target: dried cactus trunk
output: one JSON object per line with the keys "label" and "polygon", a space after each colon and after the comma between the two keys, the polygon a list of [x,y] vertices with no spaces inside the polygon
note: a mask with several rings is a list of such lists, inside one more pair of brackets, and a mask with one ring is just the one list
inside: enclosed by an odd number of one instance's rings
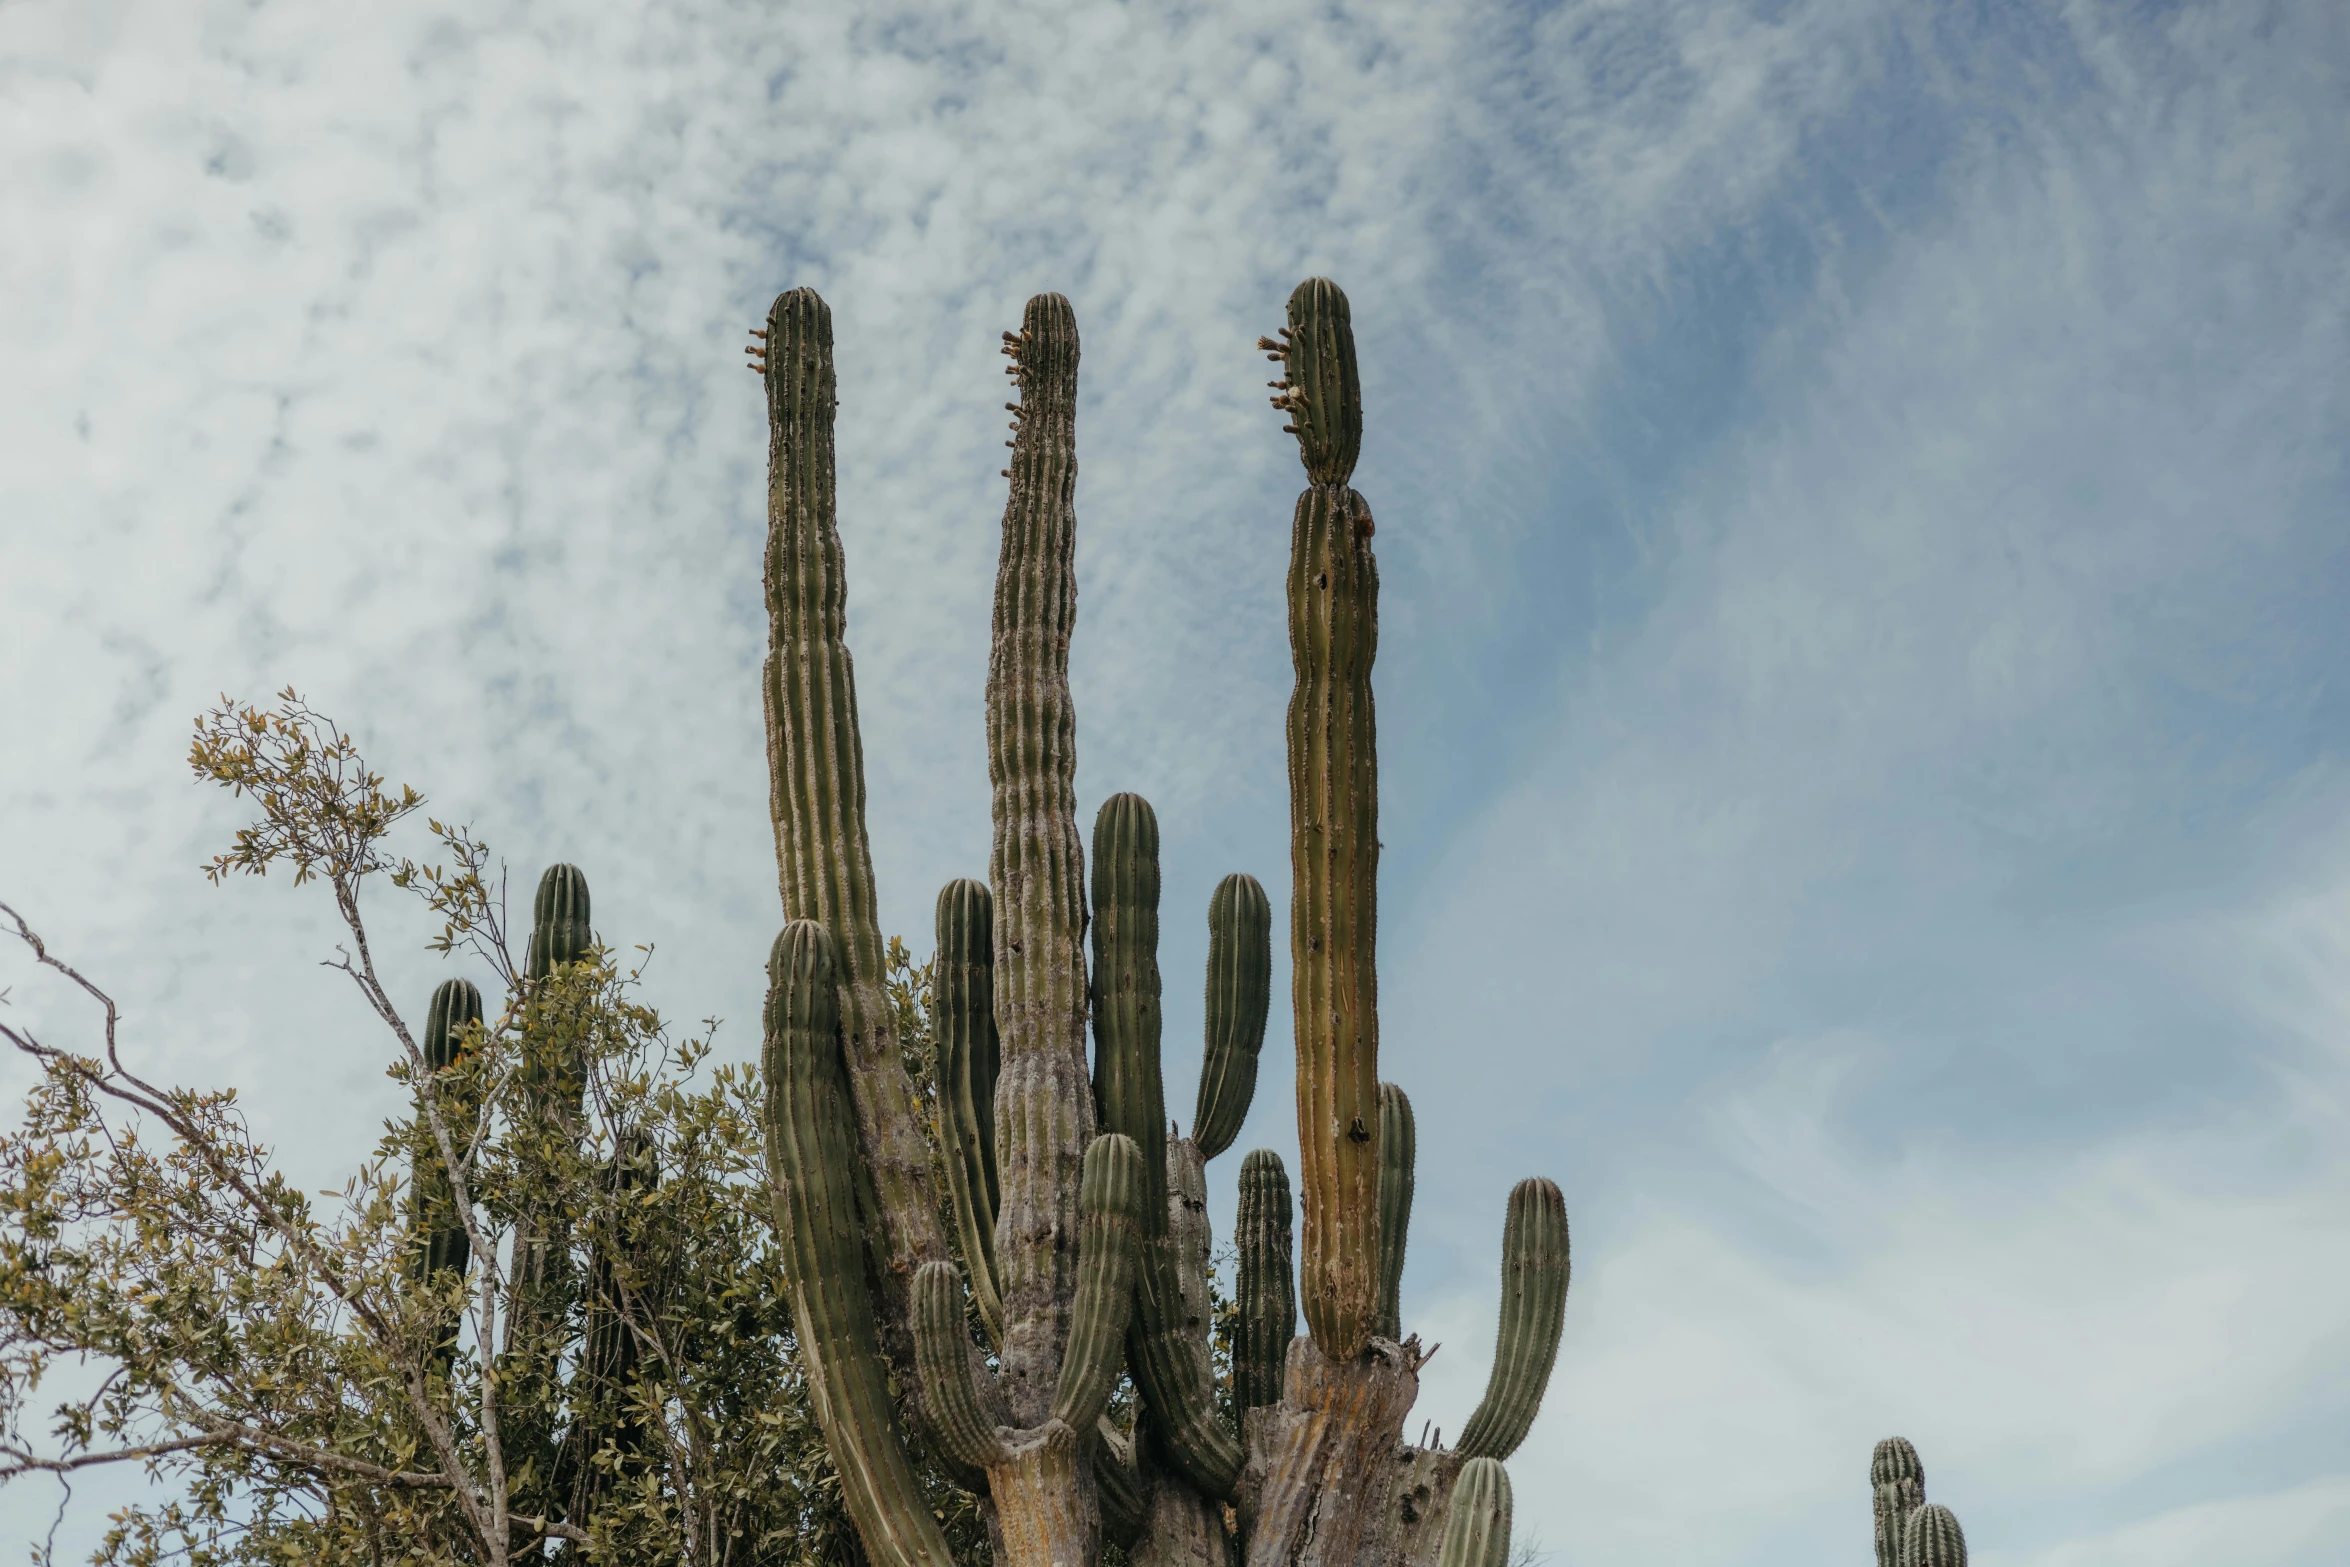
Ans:
{"label": "dried cactus trunk", "polygon": [[1284,405],[1292,410],[1312,483],[1296,503],[1288,584],[1289,624],[1296,684],[1286,720],[1291,809],[1293,995],[1303,1218],[1301,1295],[1309,1331],[1327,1357],[1346,1362],[1362,1353],[1378,1314],[1378,1033],[1376,968],[1377,778],[1372,669],[1376,654],[1378,581],[1369,508],[1346,484],[1359,446],[1361,419],[1348,308],[1336,285],[1316,278],[1298,286],[1290,298]]}
{"label": "dried cactus trunk", "polygon": [[1002,1054],[995,1115],[1001,1201],[995,1251],[1006,1326],[1002,1351],[1005,1394],[1016,1424],[1032,1426],[1047,1416],[1067,1334],[1075,1283],[1076,1200],[1080,1161],[1095,1129],[1086,1067],[1083,860],[1074,804],[1074,717],[1068,681],[1068,649],[1075,613],[1074,419],[1080,343],[1068,300],[1048,293],[1029,300],[1020,333],[1006,337],[1020,395],[997,585],[987,696],[987,727],[994,830],[989,879],[994,891],[994,1000]]}
{"label": "dried cactus trunk", "polygon": [[902,1378],[912,1378],[906,1295],[915,1268],[947,1256],[916,1094],[902,1063],[889,1000],[865,815],[865,792],[852,660],[845,641],[846,586],[837,516],[834,457],[836,390],[830,310],[811,289],[780,294],[768,316],[763,366],[770,424],[769,525],[764,574],[771,635],[762,682],[779,878],[785,916],[823,924],[835,943],[843,1037],[862,1162],[875,1190],[882,1345]]}

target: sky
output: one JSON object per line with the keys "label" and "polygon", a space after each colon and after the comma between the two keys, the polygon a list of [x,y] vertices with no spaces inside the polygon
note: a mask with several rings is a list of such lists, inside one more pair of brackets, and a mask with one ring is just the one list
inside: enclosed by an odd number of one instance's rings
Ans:
{"label": "sky", "polygon": [[[1457,1431],[1484,1384],[1507,1187],[1542,1172],[1567,1191],[1576,1265],[1557,1374],[1514,1472],[1520,1528],[1556,1567],[1772,1567],[1869,1561],[1868,1450],[1906,1434],[1982,1567],[2304,1567],[2341,1560],[2350,1473],[2350,658],[2345,657],[2350,437],[2350,13],[2338,6],[1842,3],[840,5],[14,0],[0,16],[0,615],[0,894],[122,1002],[133,1058],[178,1083],[237,1086],[259,1132],[307,1185],[333,1186],[397,1105],[386,1038],[335,974],[329,901],[276,880],[212,889],[195,869],[244,819],[184,767],[194,713],[295,685],[445,818],[474,823],[527,887],[555,859],[586,870],[606,941],[653,946],[648,999],[747,1058],[777,902],[759,720],[764,409],[740,348],[778,290],[816,286],[837,322],[841,519],[883,925],[926,952],[935,888],[986,866],[982,682],[1002,488],[999,336],[1035,291],[1067,293],[1082,329],[1076,694],[1081,812],[1121,789],[1153,800],[1164,838],[1169,1103],[1191,1104],[1208,891],[1238,868],[1284,898],[1287,520],[1302,475],[1251,346],[1303,276],[1349,291],[1366,389],[1361,489],[1380,523],[1382,1073],[1414,1095],[1422,1154],[1404,1314],[1440,1354],[1412,1418]],[[390,977],[416,1011],[449,968],[422,948],[434,925],[386,891],[369,908]],[[1241,1148],[1294,1149],[1284,975]],[[6,953],[15,1016],[70,1044],[92,1018]],[[44,1532],[56,1496],[0,1494],[0,1551]],[[90,1483],[59,1540],[88,1542],[107,1486]],[[1236,1154],[1209,1169],[1226,1234]]]}

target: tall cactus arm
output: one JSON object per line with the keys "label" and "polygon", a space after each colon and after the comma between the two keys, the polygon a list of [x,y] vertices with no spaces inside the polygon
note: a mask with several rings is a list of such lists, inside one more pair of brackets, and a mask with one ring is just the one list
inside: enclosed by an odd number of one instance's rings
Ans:
{"label": "tall cactus arm", "polygon": [[1925,1504],[1923,1465],[1913,1444],[1898,1435],[1880,1440],[1872,1452],[1870,1476],[1875,1554],[1878,1567],[1901,1567],[1903,1535],[1909,1515]]}
{"label": "tall cactus arm", "polygon": [[1508,1560],[1512,1529],[1513,1495],[1505,1468],[1492,1457],[1472,1457],[1462,1467],[1453,1490],[1439,1556],[1440,1567],[1504,1567]]}
{"label": "tall cactus arm", "polygon": [[1145,1172],[1142,1205],[1146,1234],[1163,1234],[1166,1224],[1165,1152],[1167,1132],[1161,1065],[1161,980],[1157,957],[1160,874],[1156,813],[1140,795],[1121,793],[1108,798],[1098,810],[1093,836],[1091,925],[1093,1017],[1096,1045],[1094,1091],[1101,1127],[1134,1140]]}
{"label": "tall cactus arm", "polygon": [[1075,1291],[1079,1167],[1095,1126],[1085,1058],[1084,877],[1074,798],[1075,730],[1068,675],[1069,642],[1075,616],[1075,414],[1079,345],[1074,313],[1065,297],[1046,293],[1028,301],[1021,330],[1005,344],[1020,393],[994,606],[986,711],[993,834],[989,879],[994,891],[994,994],[1002,1054],[995,1115],[1000,1196],[995,1255],[1006,1320],[1002,1359],[1004,1389],[1015,1419],[1028,1426],[1045,1417],[1057,1377]]}
{"label": "tall cactus arm", "polygon": [[[420,1281],[443,1271],[463,1275],[470,1264],[470,1240],[460,1217],[456,1214],[449,1177],[429,1137],[422,1137],[411,1166],[411,1197],[415,1231],[422,1240],[410,1267]],[[426,1068],[438,1074],[455,1065],[470,1031],[482,1024],[483,1006],[479,990],[469,981],[451,978],[435,989],[428,1006],[424,1042]],[[470,1143],[475,1124],[443,1089],[440,1099],[453,1143],[460,1151]]]}
{"label": "tall cactus arm", "polygon": [[965,1323],[961,1272],[950,1262],[933,1262],[918,1270],[913,1292],[913,1332],[925,1416],[943,1451],[957,1462],[983,1469],[1002,1460],[1008,1448],[994,1423],[984,1418],[975,1380],[981,1369],[974,1363]]}
{"label": "tall cactus arm", "polygon": [[1362,432],[1361,394],[1348,301],[1335,282],[1317,278],[1299,284],[1289,299],[1283,344],[1273,345],[1284,364],[1284,381],[1277,386],[1273,404],[1290,414],[1304,464],[1313,483],[1343,485],[1349,481],[1359,454]]}
{"label": "tall cactus arm", "polygon": [[845,576],[837,518],[834,453],[835,381],[831,311],[813,289],[780,294],[769,313],[763,374],[770,424],[769,523],[764,572],[770,636],[762,683],[776,850],[785,918],[824,924],[835,944],[849,1085],[864,1163],[878,1197],[876,1259],[884,1346],[903,1375],[912,1377],[905,1294],[916,1266],[948,1255],[930,1175],[930,1153],[913,1083],[903,1067],[889,999],[865,816],[865,792],[852,660],[845,639]]}
{"label": "tall cactus arm", "polygon": [[1379,1148],[1379,1252],[1380,1302],[1376,1335],[1391,1339],[1401,1338],[1400,1289],[1415,1188],[1416,1127],[1409,1099],[1398,1086],[1384,1082],[1379,1089],[1381,1125]]}
{"label": "tall cactus arm", "polygon": [[1205,994],[1206,1038],[1192,1134],[1203,1159],[1212,1160],[1229,1147],[1242,1126],[1251,1103],[1269,1011],[1271,959],[1271,909],[1263,887],[1250,875],[1235,873],[1224,878],[1212,895],[1209,912],[1210,941]]}
{"label": "tall cactus arm", "polygon": [[1287,1354],[1296,1332],[1292,1247],[1292,1197],[1286,1170],[1275,1151],[1260,1149],[1246,1155],[1241,1166],[1236,1231],[1236,1297],[1240,1328],[1234,1351],[1234,1408],[1244,1420],[1247,1409],[1280,1403]]}
{"label": "tall cactus arm", "polygon": [[766,1156],[777,1225],[784,1246],[797,1338],[814,1402],[849,1510],[870,1557],[882,1567],[952,1567],[950,1551],[910,1467],[890,1396],[888,1370],[878,1343],[856,1196],[856,1165],[860,1156],[842,1049],[833,942],[821,924],[797,919],[784,927],[770,953],[764,1046]]}
{"label": "tall cactus arm", "polygon": [[1133,1298],[1134,1271],[1141,1244],[1146,1183],[1142,1155],[1131,1139],[1114,1132],[1097,1136],[1085,1155],[1081,1188],[1079,1273],[1070,1338],[1052,1408],[1052,1416],[1080,1432],[1091,1429],[1104,1413],[1123,1361],[1123,1346]]}
{"label": "tall cactus arm", "polygon": [[1466,1424],[1456,1447],[1463,1455],[1508,1458],[1524,1440],[1538,1411],[1555,1360],[1571,1272],[1567,1216],[1562,1195],[1554,1183],[1539,1177],[1521,1181],[1510,1194],[1503,1244],[1502,1301],[1495,1359],[1485,1396]]}
{"label": "tall cactus arm", "polygon": [[1351,1361],[1365,1345],[1378,1308],[1376,874],[1378,853],[1375,739],[1371,675],[1376,648],[1377,569],[1368,542],[1368,511],[1354,491],[1316,484],[1298,499],[1288,586],[1295,685],[1287,722],[1292,825],[1292,955],[1301,1195],[1304,1212],[1301,1281],[1305,1319],[1318,1347],[1332,1360]]}
{"label": "tall cactus arm", "polygon": [[534,981],[548,978],[556,966],[582,961],[595,943],[590,927],[591,900],[584,874],[573,864],[556,864],[543,873],[534,898],[534,922],[527,955],[527,974]]}
{"label": "tall cactus arm", "polygon": [[1910,1514],[1904,1527],[1900,1567],[1966,1567],[1967,1553],[1964,1535],[1951,1509],[1938,1504],[1923,1504]]}
{"label": "tall cactus arm", "polygon": [[997,1198],[993,1114],[998,1055],[992,984],[992,898],[984,883],[962,878],[943,887],[937,903],[935,964],[933,983],[937,1114],[949,1184],[973,1300],[990,1343],[1000,1348],[1003,1337],[1003,1309],[995,1281],[994,1253]]}

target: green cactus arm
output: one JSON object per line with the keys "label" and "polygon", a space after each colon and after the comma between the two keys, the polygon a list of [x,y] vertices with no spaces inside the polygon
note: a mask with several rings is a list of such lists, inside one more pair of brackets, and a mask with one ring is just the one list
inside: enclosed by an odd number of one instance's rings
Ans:
{"label": "green cactus arm", "polygon": [[1877,1442],[1872,1452],[1870,1468],[1873,1532],[1877,1567],[1901,1567],[1903,1532],[1909,1515],[1924,1504],[1924,1474],[1919,1454],[1911,1441],[1895,1435]]}
{"label": "green cactus arm", "polygon": [[1002,1357],[1005,1391],[1015,1420],[1028,1427],[1046,1416],[1067,1336],[1076,1283],[1076,1201],[1084,1152],[1095,1131],[1086,1065],[1083,848],[1076,824],[1074,719],[1067,656],[1076,607],[1074,556],[1075,415],[1079,345],[1074,314],[1065,298],[1045,293],[1028,301],[1020,333],[1006,335],[1020,396],[994,604],[986,709],[993,834],[989,878],[994,894],[994,999],[1002,1056],[996,1096],[999,1203],[995,1256],[1006,1321]]}
{"label": "green cactus arm", "polygon": [[1142,1204],[1146,1234],[1162,1234],[1166,1224],[1165,1154],[1167,1130],[1160,1057],[1162,1036],[1161,983],[1157,952],[1160,875],[1157,826],[1153,809],[1141,796],[1123,792],[1106,799],[1097,813],[1092,846],[1092,1010],[1096,1045],[1093,1087],[1100,1127],[1132,1138],[1145,1171]]}
{"label": "green cactus arm", "polygon": [[[410,1265],[411,1275],[421,1281],[443,1272],[464,1275],[470,1264],[470,1237],[455,1210],[453,1189],[437,1149],[420,1127],[410,1178],[412,1227],[420,1242]],[[428,1005],[423,1045],[426,1068],[440,1074],[455,1065],[468,1037],[483,1021],[483,1005],[479,990],[469,981],[453,978],[436,987]],[[461,1152],[471,1141],[476,1123],[443,1087],[438,1099],[453,1143]]]}
{"label": "green cactus arm", "polygon": [[1123,1361],[1123,1344],[1132,1304],[1134,1270],[1141,1243],[1146,1185],[1140,1151],[1130,1138],[1113,1132],[1096,1136],[1084,1159],[1080,1198],[1079,1271],[1070,1338],[1054,1398],[1051,1415],[1080,1433],[1094,1426],[1106,1408]]}
{"label": "green cactus arm", "polygon": [[963,1278],[954,1264],[944,1261],[927,1264],[918,1271],[912,1295],[914,1340],[925,1416],[944,1453],[959,1462],[983,1469],[1004,1459],[1007,1445],[995,1424],[984,1416],[975,1381],[980,1369],[974,1363],[965,1320]]}
{"label": "green cactus arm", "polygon": [[583,873],[575,866],[563,862],[549,867],[543,874],[534,897],[534,921],[525,965],[528,977],[534,981],[548,978],[556,966],[582,961],[593,948],[590,895]]}
{"label": "green cactus arm", "polygon": [[1309,1330],[1327,1358],[1348,1364],[1365,1346],[1378,1309],[1377,1176],[1377,778],[1371,674],[1376,648],[1377,569],[1368,541],[1368,509],[1351,490],[1318,484],[1301,495],[1296,512],[1288,587],[1295,686],[1287,721],[1292,830],[1292,957],[1302,1224],[1300,1293]]}
{"label": "green cactus arm", "polygon": [[870,1557],[882,1567],[951,1567],[951,1553],[909,1464],[894,1408],[866,1281],[867,1264],[854,1175],[860,1155],[843,1056],[833,943],[821,924],[797,919],[784,927],[770,953],[763,1054],[766,1157],[778,1232],[783,1244],[798,1342],[813,1401],[849,1510]]}
{"label": "green cactus arm", "polygon": [[1362,434],[1361,392],[1348,302],[1342,290],[1328,279],[1314,278],[1299,284],[1289,299],[1283,345],[1273,345],[1285,366],[1284,381],[1277,386],[1272,405],[1292,415],[1292,424],[1283,428],[1298,436],[1302,459],[1314,484],[1346,485],[1358,458]]}
{"label": "green cactus arm", "polygon": [[1247,1409],[1280,1403],[1286,1359],[1296,1328],[1292,1246],[1292,1197],[1287,1173],[1277,1153],[1260,1148],[1246,1155],[1241,1166],[1236,1227],[1236,1301],[1240,1318],[1233,1362],[1233,1405],[1244,1421]]}
{"label": "green cactus arm", "polygon": [[1256,879],[1241,872],[1226,876],[1212,895],[1209,912],[1210,941],[1205,992],[1205,1045],[1192,1134],[1204,1159],[1212,1160],[1228,1148],[1240,1130],[1252,1100],[1269,1011],[1271,960],[1271,909],[1266,894]]}
{"label": "green cactus arm", "polygon": [[1508,1560],[1513,1520],[1513,1497],[1507,1474],[1501,1463],[1490,1457],[1473,1457],[1461,1466],[1448,1509],[1439,1557],[1440,1567],[1504,1567]]}
{"label": "green cactus arm", "polygon": [[834,446],[836,391],[831,312],[813,289],[780,294],[768,315],[762,368],[771,432],[764,584],[770,634],[762,687],[779,883],[786,918],[824,924],[835,944],[849,1088],[864,1168],[879,1200],[874,1214],[883,1346],[904,1380],[913,1376],[905,1294],[917,1266],[949,1255],[930,1172],[930,1150],[914,1084],[904,1068],[895,1031],[871,862],[853,663],[845,638],[846,586],[838,523]]}
{"label": "green cactus arm", "polygon": [[942,888],[937,905],[933,987],[937,1116],[948,1179],[972,1296],[990,1343],[1000,1349],[1003,1339],[1003,1308],[995,1280],[996,1177],[992,1104],[998,1067],[992,984],[992,897],[984,883],[962,878]]}
{"label": "green cactus arm", "polygon": [[1568,1222],[1563,1198],[1555,1184],[1538,1176],[1518,1183],[1510,1195],[1503,1245],[1501,1315],[1494,1363],[1485,1396],[1468,1421],[1455,1448],[1465,1455],[1505,1459],[1522,1443],[1538,1412],[1555,1359],[1571,1273]]}
{"label": "green cactus arm", "polygon": [[1966,1567],[1967,1551],[1963,1533],[1954,1514],[1945,1506],[1929,1503],[1920,1506],[1910,1513],[1904,1527],[1899,1567]]}
{"label": "green cactus arm", "polygon": [[1376,1335],[1391,1339],[1401,1339],[1400,1288],[1415,1190],[1416,1126],[1408,1096],[1395,1084],[1382,1083],[1378,1091],[1381,1122],[1379,1149],[1379,1254],[1380,1302]]}
{"label": "green cactus arm", "polygon": [[1104,1540],[1128,1551],[1139,1541],[1147,1521],[1148,1497],[1131,1440],[1103,1418],[1096,1423],[1097,1436],[1092,1465],[1098,1495]]}
{"label": "green cactus arm", "polygon": [[[635,1292],[642,1308],[647,1285],[645,1249],[640,1238],[606,1225],[590,1235],[581,1353],[566,1393],[573,1420],[561,1442],[553,1492],[558,1499],[567,1499],[564,1517],[586,1528],[625,1472],[640,1465],[652,1435],[633,1397],[640,1361],[638,1340],[623,1314],[628,1294]],[[624,1130],[605,1170],[609,1190],[617,1194],[657,1188],[661,1182],[657,1150],[641,1130]],[[609,1443],[619,1467],[597,1460]]]}

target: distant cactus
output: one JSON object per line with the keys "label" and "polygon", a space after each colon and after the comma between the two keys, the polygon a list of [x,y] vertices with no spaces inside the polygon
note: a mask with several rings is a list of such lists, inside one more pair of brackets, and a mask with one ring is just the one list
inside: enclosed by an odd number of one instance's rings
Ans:
{"label": "distant cactus", "polygon": [[[465,1227],[453,1209],[453,1194],[437,1148],[425,1137],[413,1162],[410,1181],[414,1231],[421,1240],[411,1270],[420,1281],[442,1273],[465,1274],[470,1264],[470,1242]],[[437,1074],[453,1068],[470,1031],[480,1028],[484,1008],[478,989],[467,980],[451,978],[435,990],[428,1007],[423,1049],[427,1068]],[[474,1131],[473,1120],[444,1095],[442,1112],[461,1159]]]}
{"label": "distant cactus", "polygon": [[1277,1153],[1260,1149],[1247,1154],[1241,1166],[1236,1235],[1236,1288],[1239,1329],[1233,1355],[1233,1406],[1244,1417],[1248,1409],[1280,1403],[1286,1358],[1297,1327],[1293,1282],[1292,1199],[1287,1174]]}

